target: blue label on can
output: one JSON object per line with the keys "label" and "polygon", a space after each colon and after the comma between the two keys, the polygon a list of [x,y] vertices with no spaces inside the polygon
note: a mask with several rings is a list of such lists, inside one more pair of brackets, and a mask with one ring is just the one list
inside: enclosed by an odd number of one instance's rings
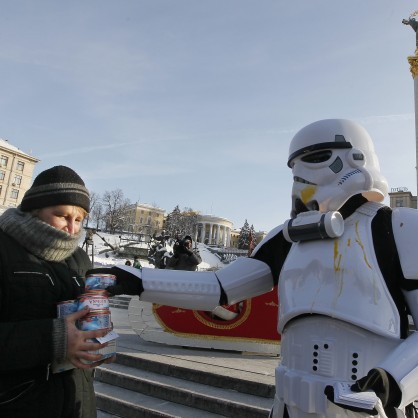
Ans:
{"label": "blue label on can", "polygon": [[105,289],[109,286],[114,285],[116,281],[116,276],[109,274],[94,274],[87,276],[87,277],[85,281],[85,287],[86,291],[89,290],[94,290]]}
{"label": "blue label on can", "polygon": [[103,329],[112,329],[111,319],[111,315],[109,310],[105,310],[98,312],[91,311],[86,315],[78,321],[78,328],[83,331]]}

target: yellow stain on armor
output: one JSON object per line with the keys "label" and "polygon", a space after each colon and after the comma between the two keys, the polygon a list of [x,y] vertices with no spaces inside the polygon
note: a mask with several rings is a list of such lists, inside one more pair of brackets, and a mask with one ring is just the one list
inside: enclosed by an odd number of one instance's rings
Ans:
{"label": "yellow stain on armor", "polygon": [[340,272],[341,270],[341,261],[342,255],[343,254],[339,253],[339,243],[338,239],[335,239],[334,242],[334,271],[336,272]]}
{"label": "yellow stain on armor", "polygon": [[301,192],[301,199],[304,204],[306,204],[311,201],[316,191],[316,186],[310,185],[306,186]]}
{"label": "yellow stain on armor", "polygon": [[365,251],[364,246],[361,240],[358,229],[358,223],[357,221],[355,226],[356,238],[356,242],[360,247],[363,253],[363,257],[366,264],[370,269],[372,268],[367,258],[367,255]]}
{"label": "yellow stain on armor", "polygon": [[344,269],[341,267],[342,255],[339,251],[339,240],[335,238],[334,243],[334,248],[333,246],[334,254],[334,273],[336,273],[335,278],[338,283],[339,281],[338,290],[333,303],[333,307],[335,308],[335,304],[336,306],[338,300],[342,293],[344,284]]}

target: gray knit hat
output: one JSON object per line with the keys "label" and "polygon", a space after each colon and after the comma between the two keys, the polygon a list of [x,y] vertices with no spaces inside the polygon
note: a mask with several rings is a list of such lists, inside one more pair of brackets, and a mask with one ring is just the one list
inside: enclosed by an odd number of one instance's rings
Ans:
{"label": "gray knit hat", "polygon": [[50,206],[61,205],[68,205],[77,206],[82,208],[89,212],[90,206],[90,202],[89,193],[83,181],[77,173],[71,169],[65,166],[55,166],[40,173],[35,179],[30,189],[26,191],[20,206],[21,210],[25,212]]}

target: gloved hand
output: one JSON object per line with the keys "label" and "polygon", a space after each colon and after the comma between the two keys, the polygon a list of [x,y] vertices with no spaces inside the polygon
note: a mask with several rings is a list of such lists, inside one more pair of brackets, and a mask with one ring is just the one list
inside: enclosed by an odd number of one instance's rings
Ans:
{"label": "gloved hand", "polygon": [[394,378],[384,370],[380,368],[375,368],[370,370],[366,376],[358,380],[350,389],[354,392],[360,392],[372,389],[381,400],[386,413],[389,418],[396,417],[396,413],[395,408],[399,406],[402,398],[402,394],[400,389]]}
{"label": "gloved hand", "polygon": [[86,275],[93,274],[112,274],[116,276],[116,284],[112,286],[107,287],[106,290],[108,292],[112,295],[119,295],[123,294],[130,295],[141,295],[144,289],[143,287],[141,277],[140,279],[141,270],[131,267],[132,273],[128,271],[129,267],[121,268],[115,266],[110,268],[98,268],[87,271]]}
{"label": "gloved hand", "polygon": [[[386,414],[389,418],[393,418],[397,417],[395,409],[401,403],[402,394],[400,389],[393,377],[384,370],[379,368],[375,368],[370,370],[368,374],[350,387],[353,392],[361,392],[369,390],[374,391],[381,401]],[[373,415],[377,415],[378,411],[374,408],[372,411],[341,404],[334,402],[334,392],[332,386],[327,386],[324,392],[330,401],[343,408],[358,412],[366,412]]]}

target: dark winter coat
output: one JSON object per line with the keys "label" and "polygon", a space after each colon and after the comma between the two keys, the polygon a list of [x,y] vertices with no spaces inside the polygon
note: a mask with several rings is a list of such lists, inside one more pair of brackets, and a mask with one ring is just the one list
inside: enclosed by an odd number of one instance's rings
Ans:
{"label": "dark winter coat", "polygon": [[90,404],[91,416],[95,415],[95,402],[92,390],[92,373],[77,369],[54,374],[50,370],[53,353],[52,329],[58,302],[74,299],[84,291],[84,274],[91,266],[88,256],[81,248],[63,262],[46,261],[31,254],[4,232],[0,230],[0,411],[0,417],[5,418],[77,418],[81,417],[82,397]]}
{"label": "dark winter coat", "polygon": [[200,254],[191,250],[185,249],[179,251],[175,251],[174,255],[168,260],[166,269],[196,271],[198,266],[202,261]]}

